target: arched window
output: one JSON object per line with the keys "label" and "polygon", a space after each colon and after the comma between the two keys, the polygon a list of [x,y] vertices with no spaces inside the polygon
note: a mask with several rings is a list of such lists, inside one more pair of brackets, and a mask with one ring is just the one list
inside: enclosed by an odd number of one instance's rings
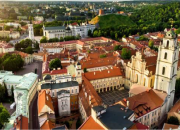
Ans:
{"label": "arched window", "polygon": [[166,74],[165,73],[165,67],[163,67],[162,71],[162,75]]}
{"label": "arched window", "polygon": [[165,51],[164,58],[165,59],[167,59],[167,53]]}
{"label": "arched window", "polygon": [[168,49],[169,45],[169,41],[167,41],[167,44],[166,46]]}
{"label": "arched window", "polygon": [[174,71],[175,67],[173,67],[173,71],[172,75],[174,75]]}

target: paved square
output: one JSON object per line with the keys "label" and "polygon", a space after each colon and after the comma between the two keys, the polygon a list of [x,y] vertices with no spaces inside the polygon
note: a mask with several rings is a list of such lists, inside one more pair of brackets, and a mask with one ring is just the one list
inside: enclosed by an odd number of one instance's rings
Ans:
{"label": "paved square", "polygon": [[99,95],[104,103],[104,104],[109,105],[115,104],[114,103],[119,101],[123,99],[124,98],[128,98],[129,96],[129,92],[128,94],[129,90],[125,89],[121,90],[116,90],[104,92],[99,93]]}

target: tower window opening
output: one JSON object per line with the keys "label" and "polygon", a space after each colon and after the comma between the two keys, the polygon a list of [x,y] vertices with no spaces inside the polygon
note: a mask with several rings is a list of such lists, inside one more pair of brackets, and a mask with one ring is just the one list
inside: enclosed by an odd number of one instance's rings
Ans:
{"label": "tower window opening", "polygon": [[165,75],[165,67],[163,67],[162,71],[162,75]]}
{"label": "tower window opening", "polygon": [[169,45],[169,41],[167,41],[167,44],[166,46],[168,49]]}
{"label": "tower window opening", "polygon": [[167,59],[167,53],[165,53],[164,58],[165,59]]}

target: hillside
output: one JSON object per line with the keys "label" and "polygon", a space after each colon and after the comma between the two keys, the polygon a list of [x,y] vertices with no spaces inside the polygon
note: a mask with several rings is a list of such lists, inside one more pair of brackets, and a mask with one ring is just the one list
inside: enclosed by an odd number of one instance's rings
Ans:
{"label": "hillside", "polygon": [[120,15],[112,14],[108,14],[110,15],[98,16],[97,16],[90,21],[90,23],[94,24],[99,23],[99,25],[101,29],[104,28],[114,27],[115,28],[120,25],[135,25],[135,24],[129,17]]}

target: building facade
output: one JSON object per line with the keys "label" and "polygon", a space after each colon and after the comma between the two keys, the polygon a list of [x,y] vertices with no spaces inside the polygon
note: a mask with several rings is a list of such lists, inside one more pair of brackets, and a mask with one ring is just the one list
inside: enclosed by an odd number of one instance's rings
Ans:
{"label": "building facade", "polygon": [[128,62],[126,66],[125,64],[125,87],[129,89],[132,85],[133,84],[137,84],[145,86],[151,88],[153,88],[154,84],[155,75],[156,63],[157,56],[155,56],[143,58],[143,56],[141,52],[136,52],[136,55],[134,55],[131,57],[131,61]]}
{"label": "building facade", "polygon": [[70,29],[63,26],[51,27],[44,27],[43,25],[43,36],[45,36],[48,40],[54,38],[59,38],[59,40],[62,36],[63,38],[67,36],[72,36],[72,31]]}

